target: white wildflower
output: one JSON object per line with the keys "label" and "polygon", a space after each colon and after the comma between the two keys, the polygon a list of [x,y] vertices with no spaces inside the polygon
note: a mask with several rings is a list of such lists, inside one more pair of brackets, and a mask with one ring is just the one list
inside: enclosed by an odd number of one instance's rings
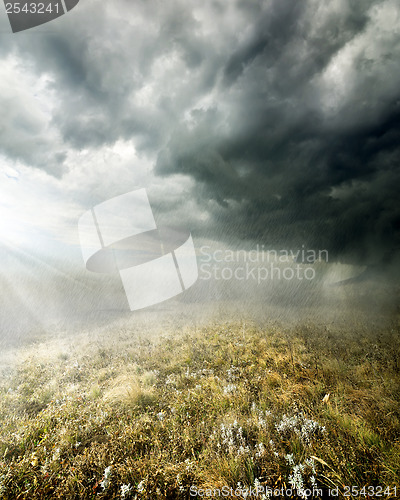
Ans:
{"label": "white wildflower", "polygon": [[185,491],[185,489],[182,483],[181,474],[178,474],[177,477],[177,481],[179,488],[179,490],[181,493]]}
{"label": "white wildflower", "polygon": [[112,468],[113,467],[109,466],[104,470],[103,480],[99,483],[103,490],[104,490],[108,487],[110,483],[110,479],[112,474]]}
{"label": "white wildflower", "polygon": [[237,451],[237,454],[238,456],[248,454],[250,453],[250,450],[248,446],[245,447],[242,445],[241,444]]}
{"label": "white wildflower", "polygon": [[260,443],[255,445],[256,452],[255,456],[257,457],[255,458],[260,458],[266,454],[266,449],[263,443]]}
{"label": "white wildflower", "polygon": [[247,445],[246,440],[243,434],[243,429],[239,426],[236,420],[232,423],[234,424],[225,425],[222,423],[220,427],[220,432],[214,431],[213,435],[218,439],[217,446],[222,452],[228,453],[232,453],[241,454],[250,452],[249,448]]}
{"label": "white wildflower", "polygon": [[186,467],[186,471],[190,471],[193,466],[194,466],[194,462],[193,462],[188,459],[185,460]]}
{"label": "white wildflower", "polygon": [[292,473],[289,477],[288,479],[291,486],[299,492],[303,490],[304,489],[304,485],[301,468],[298,464],[293,467],[293,471]]}
{"label": "white wildflower", "polygon": [[288,454],[284,456],[286,457],[285,458],[289,465],[294,465],[294,458],[293,454]]}
{"label": "white wildflower", "polygon": [[240,371],[240,369],[234,366],[231,366],[230,369],[227,370],[227,380],[230,382],[235,381],[237,378],[237,373],[241,372]]}
{"label": "white wildflower", "polygon": [[125,484],[121,485],[121,499],[123,500],[129,497],[133,489],[130,483],[129,484]]}
{"label": "white wildflower", "polygon": [[324,433],[326,428],[322,426],[317,422],[312,420],[305,417],[303,413],[291,417],[284,415],[279,423],[275,425],[276,429],[280,435],[287,435],[293,432],[298,436],[303,443],[310,445],[312,440],[319,432]]}
{"label": "white wildflower", "polygon": [[312,487],[315,488],[317,487],[317,483],[315,477],[316,472],[314,458],[307,458],[304,463],[300,463],[297,465],[294,464],[293,455],[286,455],[285,457],[290,465],[292,466],[292,474],[288,477],[289,482],[293,488],[297,490],[297,495],[304,499],[307,498],[307,494],[304,488],[305,484],[306,476],[310,474],[309,479]]}
{"label": "white wildflower", "polygon": [[224,394],[231,394],[235,392],[237,388],[236,389],[236,385],[232,384],[227,384],[229,385],[225,386],[223,390]]}

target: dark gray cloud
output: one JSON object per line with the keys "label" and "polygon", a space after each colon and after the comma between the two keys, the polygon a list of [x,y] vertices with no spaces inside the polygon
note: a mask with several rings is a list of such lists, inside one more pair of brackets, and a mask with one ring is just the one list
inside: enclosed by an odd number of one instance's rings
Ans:
{"label": "dark gray cloud", "polygon": [[[394,62],[399,56],[399,30],[377,25],[380,16],[367,9],[374,4],[351,4],[326,16],[320,21],[312,11],[313,3],[272,2],[254,18],[247,39],[233,49],[221,71],[223,76],[219,90],[220,100],[212,110],[193,112],[195,126],[176,129],[167,147],[159,155],[157,167],[159,173],[181,172],[191,175],[204,187],[197,192],[218,202],[213,211],[216,232],[220,237],[258,240],[271,245],[304,245],[329,249],[332,257],[369,262],[385,259],[400,250],[399,229],[400,203],[396,192],[399,185],[399,92],[400,74]],[[390,2],[379,2],[377,12],[389,12],[394,5]]]}
{"label": "dark gray cloud", "polygon": [[[395,0],[368,0],[357,2],[309,0],[301,3],[292,0],[220,2],[118,0],[111,5],[99,1],[81,2],[71,13],[52,23],[52,30],[35,35],[23,34],[6,38],[0,52],[5,61],[9,56],[25,63],[31,75],[48,75],[47,89],[52,97],[51,119],[46,125],[32,119],[30,128],[15,121],[15,143],[0,131],[0,147],[3,154],[55,174],[57,161],[62,166],[66,151],[105,147],[121,140],[134,142],[137,151],[154,160],[155,174],[162,177],[184,174],[194,181],[181,195],[208,217],[197,217],[183,208],[182,215],[201,237],[230,240],[255,240],[273,247],[305,245],[328,249],[333,258],[374,263],[398,252],[400,212],[397,190],[399,186],[400,49],[399,6]],[[48,141],[50,130],[58,140]],[[19,112],[26,122],[28,114]],[[165,207],[172,203],[166,196]],[[41,158],[39,149],[48,155]]]}
{"label": "dark gray cloud", "polygon": [[[41,74],[48,73],[54,78],[51,88],[57,94],[57,104],[53,116],[53,124],[62,134],[64,141],[75,148],[95,147],[113,143],[120,139],[128,140],[134,137],[138,148],[153,152],[167,139],[172,124],[179,122],[181,115],[190,104],[211,88],[215,80],[217,64],[212,53],[212,40],[207,41],[196,34],[196,21],[192,18],[190,6],[182,2],[173,2],[168,6],[154,0],[145,6],[140,2],[129,2],[121,1],[107,7],[101,1],[82,6],[75,17],[55,26],[55,32],[44,33],[40,36],[21,35],[12,47],[22,59],[34,56],[30,61],[34,71]],[[151,95],[151,101],[140,98],[146,91]],[[191,82],[192,73],[197,77]]]}

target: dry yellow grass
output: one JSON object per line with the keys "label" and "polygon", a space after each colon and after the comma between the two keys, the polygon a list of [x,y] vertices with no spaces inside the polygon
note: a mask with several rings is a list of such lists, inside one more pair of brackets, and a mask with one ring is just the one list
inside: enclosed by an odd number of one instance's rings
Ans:
{"label": "dry yellow grass", "polygon": [[265,487],[299,486],[312,487],[314,480],[325,496],[329,488],[338,487],[342,497],[345,485],[389,487],[387,498],[394,498],[394,486],[399,487],[400,463],[400,371],[397,361],[399,333],[395,328],[372,332],[325,329],[308,325],[286,329],[275,326],[260,327],[247,321],[244,329],[242,323],[213,323],[203,328],[164,331],[158,336],[130,336],[126,330],[109,335],[76,337],[45,341],[20,351],[14,370],[4,363],[0,389],[0,492],[3,499],[92,498],[182,499],[190,497],[190,487],[214,488],[261,485]]}

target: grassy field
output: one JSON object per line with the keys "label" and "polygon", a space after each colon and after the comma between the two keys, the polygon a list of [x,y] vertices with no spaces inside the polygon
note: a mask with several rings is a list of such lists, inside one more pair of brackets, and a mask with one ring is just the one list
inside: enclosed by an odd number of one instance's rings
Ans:
{"label": "grassy field", "polygon": [[126,329],[82,334],[73,338],[38,339],[33,344],[4,354],[0,391],[0,497],[5,499],[96,498],[178,499],[205,496],[229,491],[228,499],[237,493],[246,499],[246,488],[259,487],[259,498],[286,498],[267,489],[294,488],[293,498],[305,497],[312,490],[326,498],[329,489],[336,491],[338,498],[346,498],[347,486],[357,487],[361,498],[374,498],[382,490],[381,498],[395,498],[395,486],[400,492],[400,389],[399,328],[395,325],[372,331],[363,327],[352,327],[351,331],[307,324],[284,328],[278,324],[257,325],[250,322],[213,322],[206,326],[149,332]]}

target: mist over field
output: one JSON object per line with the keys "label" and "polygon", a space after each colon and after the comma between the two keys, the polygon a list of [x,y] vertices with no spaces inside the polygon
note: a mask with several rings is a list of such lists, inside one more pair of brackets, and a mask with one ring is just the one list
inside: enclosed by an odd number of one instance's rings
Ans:
{"label": "mist over field", "polygon": [[1,274],[1,346],[25,344],[33,339],[51,337],[62,332],[72,336],[84,329],[103,327],[112,330],[114,324],[137,325],[145,321],[156,329],[165,321],[191,325],[198,323],[204,324],[214,319],[227,320],[233,317],[244,318],[262,323],[278,321],[285,326],[309,321],[318,324],[347,325],[350,330],[354,324],[362,324],[373,331],[374,325],[397,324],[399,309],[399,288],[396,276],[372,270],[367,267],[325,262],[297,263],[290,257],[273,257],[251,250],[233,250],[226,246],[203,244],[197,252],[199,275],[197,282],[182,295],[145,309],[131,313],[119,274],[90,273],[83,268],[82,258],[77,252],[76,261],[62,263],[18,252],[6,254],[10,266]]}

